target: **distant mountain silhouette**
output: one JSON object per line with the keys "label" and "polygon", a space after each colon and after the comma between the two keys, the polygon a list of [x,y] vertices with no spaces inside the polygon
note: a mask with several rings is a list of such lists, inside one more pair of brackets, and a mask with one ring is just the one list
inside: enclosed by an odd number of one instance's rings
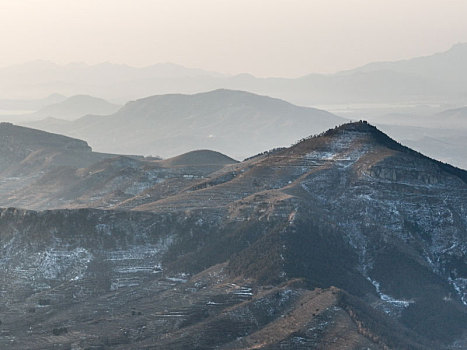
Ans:
{"label": "distant mountain silhouette", "polygon": [[44,98],[36,99],[0,99],[0,110],[9,111],[36,111],[49,105],[59,103],[67,99],[65,96],[55,93]]}
{"label": "distant mountain silhouette", "polygon": [[106,63],[96,65],[72,64],[61,66],[43,60],[0,69],[0,93],[4,96],[43,96],[57,91],[67,95],[86,94],[124,102],[143,96],[172,93],[194,93],[221,88],[243,90],[284,99],[293,103],[308,106],[321,104],[358,103],[420,103],[437,102],[466,103],[467,69],[467,44],[458,44],[449,50],[429,56],[394,62],[373,63],[337,74],[312,74],[299,78],[258,78],[248,74],[229,76],[197,69],[192,69],[172,64],[158,64],[142,68]]}
{"label": "distant mountain silhouette", "polygon": [[342,75],[361,72],[390,71],[414,75],[426,78],[443,81],[449,81],[453,83],[459,82],[465,82],[467,79],[467,43],[460,43],[455,45],[447,51],[438,53],[431,55],[409,59],[390,62],[374,62],[355,69],[339,73]]}
{"label": "distant mountain silhouette", "polygon": [[440,112],[435,117],[439,120],[439,124],[448,125],[452,127],[460,127],[467,128],[467,107],[462,107],[460,108],[451,109]]}
{"label": "distant mountain silhouette", "polygon": [[[23,106],[38,107],[36,112],[10,114],[6,113],[0,116],[3,120],[15,123],[22,122],[28,122],[46,119],[59,120],[73,120],[88,114],[104,115],[113,113],[118,110],[121,106],[110,103],[102,99],[86,95],[77,95],[66,98],[59,95],[52,95],[46,99],[26,101],[17,100],[5,101],[5,104],[18,107]],[[51,101],[47,104],[43,105],[46,101]],[[12,112],[15,110],[12,107]]]}
{"label": "distant mountain silhouette", "polygon": [[279,146],[288,146],[296,140],[311,134],[317,133],[346,121],[328,112],[312,108],[299,107],[281,100],[240,91],[216,90],[210,92],[191,95],[174,94],[153,96],[128,103],[116,113],[109,116],[99,116],[89,115],[69,123],[49,121],[26,124],[30,126],[86,140],[97,151],[125,154],[151,154],[166,157],[174,156],[195,149],[213,149],[239,159]]}
{"label": "distant mountain silhouette", "polygon": [[115,112],[121,107],[118,105],[110,103],[102,99],[91,96],[83,95],[75,95],[55,104],[47,105],[36,112],[30,117],[39,118],[54,118],[66,120],[73,120],[88,114],[107,115]]}

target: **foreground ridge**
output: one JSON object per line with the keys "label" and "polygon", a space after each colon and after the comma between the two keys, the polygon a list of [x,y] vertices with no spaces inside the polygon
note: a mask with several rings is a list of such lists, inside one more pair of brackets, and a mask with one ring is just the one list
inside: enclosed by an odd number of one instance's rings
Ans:
{"label": "foreground ridge", "polygon": [[[6,302],[1,306],[0,345],[13,349],[47,349],[59,344],[70,348],[137,349],[183,349],[189,347],[201,349],[296,348],[445,349],[466,347],[467,263],[467,187],[465,171],[440,163],[402,146],[371,125],[361,122],[345,124],[286,148],[264,153],[241,163],[211,151],[198,151],[167,160],[137,157],[106,157],[84,167],[65,166],[58,174],[53,162],[44,167],[40,178],[30,179],[24,192],[15,191],[9,202],[34,203],[34,198],[25,194],[44,192],[42,200],[67,199],[65,203],[45,212],[11,208],[0,210],[0,292]],[[61,188],[50,196],[52,186]]]}

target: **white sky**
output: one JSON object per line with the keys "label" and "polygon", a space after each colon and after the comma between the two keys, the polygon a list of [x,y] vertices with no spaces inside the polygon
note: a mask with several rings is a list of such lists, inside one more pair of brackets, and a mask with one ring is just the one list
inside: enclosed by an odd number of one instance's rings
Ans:
{"label": "white sky", "polygon": [[161,0],[0,0],[0,66],[40,59],[61,63],[82,62],[93,64],[107,61],[138,66],[169,62],[226,73],[246,72],[259,76],[299,76],[314,72],[332,72],[347,69],[373,61],[401,59],[444,51],[457,42],[467,42],[467,0]]}

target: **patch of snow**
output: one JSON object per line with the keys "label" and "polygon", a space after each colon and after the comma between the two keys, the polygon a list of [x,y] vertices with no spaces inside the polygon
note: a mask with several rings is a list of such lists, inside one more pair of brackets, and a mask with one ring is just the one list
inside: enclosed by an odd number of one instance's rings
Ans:
{"label": "patch of snow", "polygon": [[187,280],[182,278],[176,277],[166,277],[166,279],[171,281],[176,282],[186,283],[187,281]]}
{"label": "patch of snow", "polygon": [[467,278],[455,278],[457,279],[448,278],[448,280],[452,285],[460,297],[462,302],[466,307],[467,305],[467,292],[466,294],[467,288]]}
{"label": "patch of snow", "polygon": [[78,247],[71,251],[57,250],[52,249],[45,252],[41,261],[36,270],[36,276],[51,280],[57,279],[64,280],[68,280],[72,279],[76,280],[81,278],[85,272],[89,263],[93,258],[92,254],[85,249],[80,247]]}
{"label": "patch of snow", "polygon": [[106,224],[97,224],[95,227],[97,232],[100,233],[102,233],[110,236],[112,233],[110,225]]}
{"label": "patch of snow", "polygon": [[153,185],[152,183],[146,182],[133,182],[131,185],[126,188],[124,192],[125,194],[134,195],[136,196],[137,195],[152,187]]}
{"label": "patch of snow", "polygon": [[382,301],[392,304],[394,306],[401,308],[407,308],[410,304],[414,303],[414,301],[400,300],[394,298],[386,294],[382,293],[380,287],[380,283],[374,280],[373,280],[369,277],[367,277],[367,281],[368,280],[372,283],[375,288],[377,293]]}
{"label": "patch of snow", "polygon": [[188,281],[189,275],[190,274],[185,273],[181,273],[173,277],[166,277],[166,279],[171,281],[173,282],[177,282],[186,283]]}

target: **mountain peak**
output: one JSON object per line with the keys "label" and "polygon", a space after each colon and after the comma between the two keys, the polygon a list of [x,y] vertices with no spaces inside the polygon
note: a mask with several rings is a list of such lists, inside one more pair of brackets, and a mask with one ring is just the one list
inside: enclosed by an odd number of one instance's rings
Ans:
{"label": "mountain peak", "polygon": [[318,135],[311,136],[301,140],[291,148],[285,150],[284,152],[294,154],[303,154],[307,155],[314,152],[324,152],[325,157],[336,157],[336,155],[351,157],[359,158],[364,154],[374,151],[383,149],[403,155],[407,156],[414,160],[416,159],[430,162],[434,166],[443,171],[457,177],[465,183],[467,183],[467,171],[445,163],[435,160],[399,143],[383,132],[376,127],[361,119],[360,121],[343,124]]}
{"label": "mountain peak", "polygon": [[61,101],[46,106],[42,108],[34,114],[34,117],[41,117],[43,118],[52,117],[65,120],[73,120],[88,114],[105,115],[114,113],[121,107],[105,100],[97,97],[82,94],[80,95],[73,95]]}
{"label": "mountain peak", "polygon": [[313,143],[313,140],[320,139],[332,139],[341,138],[349,134],[353,134],[356,137],[366,137],[368,142],[374,141],[378,143],[384,143],[385,146],[393,146],[389,148],[396,148],[399,150],[406,147],[401,145],[371,124],[364,120],[361,120],[356,122],[351,122],[339,125],[318,135],[313,135],[307,138],[300,140],[297,144],[297,146],[301,144],[307,145],[308,144]]}
{"label": "mountain peak", "polygon": [[214,151],[210,150],[194,150],[175,157],[170,158],[165,160],[164,163],[169,166],[177,166],[200,165],[224,165],[238,163],[237,161],[219,152]]}
{"label": "mountain peak", "polygon": [[373,125],[364,120],[359,120],[361,121],[346,123],[324,132],[323,136],[331,136],[344,133],[356,133],[364,135],[373,137],[376,142],[384,145],[392,149],[398,150],[407,149],[403,146]]}
{"label": "mountain peak", "polygon": [[[346,123],[336,127],[334,130],[348,131],[369,132],[373,132],[378,129],[377,128],[369,123],[365,120],[361,120],[359,121]],[[334,129],[329,129],[328,132],[332,131]]]}

